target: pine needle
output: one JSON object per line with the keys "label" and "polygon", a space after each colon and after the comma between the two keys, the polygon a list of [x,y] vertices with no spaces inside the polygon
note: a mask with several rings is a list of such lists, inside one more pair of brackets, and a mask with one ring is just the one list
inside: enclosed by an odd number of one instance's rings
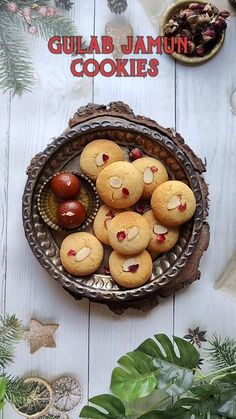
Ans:
{"label": "pine needle", "polygon": [[5,318],[0,317],[0,367],[3,369],[10,363],[13,361],[14,355],[14,346],[22,337],[23,332],[21,326],[21,322],[17,319],[15,315],[9,316],[7,314]]}
{"label": "pine needle", "polygon": [[9,13],[1,11],[0,16],[0,87],[4,92],[8,90],[13,94],[17,94],[20,95],[25,92],[29,92],[33,86],[34,82],[33,69],[25,43],[20,34],[19,29],[13,22]]}
{"label": "pine needle", "polygon": [[24,379],[17,377],[10,376],[6,376],[6,392],[5,397],[8,402],[14,405],[19,406],[24,404],[27,400],[31,391],[32,391],[32,383],[27,383]]}
{"label": "pine needle", "polygon": [[209,338],[209,343],[211,347],[205,350],[208,352],[208,357],[213,367],[219,369],[228,367],[232,366],[236,364],[236,340],[228,338],[228,337],[223,340],[215,334],[214,334],[210,340]]}
{"label": "pine needle", "polygon": [[77,34],[77,30],[75,26],[71,20],[66,17],[58,15],[54,15],[56,16],[46,17],[41,17],[37,18],[36,24],[38,31],[39,36],[43,38],[48,41],[49,38],[53,36],[76,36]]}

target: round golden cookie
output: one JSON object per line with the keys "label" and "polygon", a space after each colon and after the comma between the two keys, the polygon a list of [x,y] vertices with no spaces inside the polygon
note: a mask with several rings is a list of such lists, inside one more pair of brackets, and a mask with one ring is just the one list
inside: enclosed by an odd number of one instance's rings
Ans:
{"label": "round golden cookie", "polygon": [[150,229],[148,223],[143,216],[134,212],[130,211],[126,211],[117,215],[113,218],[108,227],[108,238],[111,246],[119,253],[125,255],[131,255],[139,253],[143,251],[148,245],[150,241],[151,235]]}
{"label": "round golden cookie", "polygon": [[167,252],[173,248],[178,240],[179,234],[179,228],[177,227],[164,226],[156,219],[152,210],[150,210],[143,214],[149,225],[151,233],[151,239],[147,249],[151,252],[162,253]]}
{"label": "round golden cookie", "polygon": [[105,203],[110,206],[114,208],[124,209],[128,208],[136,203],[140,198],[142,194],[144,186],[142,176],[138,170],[131,163],[119,161],[111,164],[109,166],[102,170],[97,179],[96,185],[98,194]]}
{"label": "round golden cookie", "polygon": [[65,238],[61,244],[60,253],[61,262],[66,271],[74,275],[80,276],[84,276],[92,273],[97,270],[101,263],[103,259],[103,247],[96,237],[89,233],[85,232],[80,232],[69,235]]}
{"label": "round golden cookie", "polygon": [[121,255],[115,251],[112,252],[109,259],[109,265],[111,274],[114,280],[121,286],[127,288],[135,288],[141,286],[148,281],[151,275],[153,266],[151,257],[145,249],[143,252],[138,254],[134,256],[126,257]]}
{"label": "round golden cookie", "polygon": [[96,180],[100,172],[106,167],[112,163],[118,161],[124,161],[125,157],[123,150],[116,143],[109,140],[103,139],[99,139],[91,142],[86,145],[81,154],[80,161],[80,168],[82,172],[87,176],[94,181]]}
{"label": "round golden cookie", "polygon": [[139,170],[143,177],[144,187],[142,197],[147,199],[150,198],[153,192],[156,188],[158,186],[164,182],[168,181],[168,173],[164,165],[158,160],[154,158],[150,157],[142,157],[142,158],[135,160],[132,164]]}
{"label": "round golden cookie", "polygon": [[191,219],[195,212],[196,208],[196,200],[194,194],[190,188],[184,183],[179,181],[172,180],[164,183],[157,187],[153,193],[151,200],[151,206],[153,210],[155,216],[162,224],[170,226],[175,226],[180,225],[186,222]]}
{"label": "round golden cookie", "polygon": [[99,208],[99,209],[94,220],[93,226],[93,230],[96,237],[103,243],[107,245],[109,245],[108,233],[107,229],[112,219],[118,214],[123,210],[121,210],[115,209],[110,207],[105,204]]}

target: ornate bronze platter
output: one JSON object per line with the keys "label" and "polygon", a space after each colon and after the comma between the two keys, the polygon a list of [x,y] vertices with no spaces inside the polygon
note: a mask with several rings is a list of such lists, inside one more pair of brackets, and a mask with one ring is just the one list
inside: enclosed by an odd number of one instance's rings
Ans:
{"label": "ornate bronze platter", "polygon": [[[172,130],[160,127],[156,122],[144,117],[134,115],[131,109],[126,105],[120,102],[114,102],[107,106],[90,104],[86,107],[80,108],[69,122],[69,128],[61,135],[53,140],[44,151],[33,158],[27,172],[28,176],[23,197],[23,220],[26,237],[35,256],[52,277],[77,299],[84,297],[94,301],[108,305],[113,311],[120,312],[129,307],[148,310],[158,303],[158,296],[165,297],[200,277],[198,269],[199,261],[209,242],[209,229],[206,220],[208,208],[207,193],[207,187],[201,175],[205,168],[203,163],[184,142],[182,138]],[[182,227],[179,239],[176,245],[171,251],[156,259],[153,266],[153,272],[150,281],[140,288],[132,289],[123,289],[116,284],[110,275],[104,274],[103,266],[107,264],[108,249],[105,253],[105,259],[100,271],[92,275],[81,278],[70,275],[62,267],[59,255],[59,246],[66,233],[55,231],[49,228],[42,219],[38,211],[37,202],[40,190],[49,177],[55,173],[63,170],[78,171],[80,155],[83,148],[88,142],[99,138],[105,138],[115,141],[127,151],[134,147],[139,147],[146,154],[160,159],[165,165],[171,178],[183,181],[189,184],[195,195],[197,203],[197,208],[193,219]]]}

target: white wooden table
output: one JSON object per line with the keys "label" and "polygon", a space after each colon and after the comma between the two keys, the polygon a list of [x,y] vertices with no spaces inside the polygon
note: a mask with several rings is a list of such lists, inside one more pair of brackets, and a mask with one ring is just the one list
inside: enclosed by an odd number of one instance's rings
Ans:
{"label": "white wooden table", "polygon": [[[230,96],[236,85],[236,18],[232,17],[225,44],[221,51],[212,61],[200,67],[190,68],[177,65],[167,56],[160,56],[160,75],[155,78],[105,78],[98,76],[94,80],[73,78],[69,71],[70,58],[50,55],[45,42],[29,37],[29,43],[37,73],[37,84],[33,93],[24,95],[22,99],[5,95],[0,97],[0,172],[1,296],[1,312],[16,313],[26,328],[33,316],[44,322],[58,322],[60,326],[56,335],[57,349],[43,349],[31,356],[24,341],[17,348],[16,363],[12,372],[25,375],[38,374],[51,380],[63,374],[72,374],[80,381],[84,391],[84,403],[93,395],[108,391],[111,371],[120,355],[134,348],[145,338],[159,332],[182,336],[189,327],[199,326],[211,332],[216,331],[223,335],[236,336],[236,301],[213,288],[216,281],[236,247],[236,116],[230,111]],[[32,156],[43,149],[52,137],[61,133],[66,126],[69,118],[78,107],[92,101],[99,103],[108,103],[115,100],[121,100],[129,104],[136,113],[151,117],[165,127],[175,127],[199,156],[208,160],[206,177],[210,191],[210,213],[211,239],[210,246],[201,263],[202,279],[188,289],[167,300],[147,314],[129,311],[120,317],[112,313],[105,307],[90,303],[86,300],[76,302],[46,274],[34,257],[24,237],[21,215],[21,200],[26,177],[25,170]],[[105,24],[115,19],[106,6],[106,0],[76,1],[71,13],[81,34],[88,40],[91,34],[103,35]],[[138,0],[131,0],[128,12],[120,18],[133,26],[135,34],[157,36]],[[6,407],[3,414],[4,419],[14,419],[19,416],[10,407]],[[69,418],[78,418],[79,408]]]}

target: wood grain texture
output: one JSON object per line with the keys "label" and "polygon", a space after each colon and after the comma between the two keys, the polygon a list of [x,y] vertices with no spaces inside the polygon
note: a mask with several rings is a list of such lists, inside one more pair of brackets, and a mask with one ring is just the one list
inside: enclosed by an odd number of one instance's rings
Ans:
{"label": "wood grain texture", "polygon": [[[236,248],[236,214],[235,210],[236,200],[235,188],[236,168],[235,162],[236,150],[235,136],[236,132],[236,118],[230,110],[230,97],[233,90],[236,86],[236,45],[235,41],[236,31],[236,20],[234,16],[229,23],[225,44],[219,54],[211,61],[205,65],[193,68],[177,65],[177,86],[176,113],[177,129],[182,134],[186,141],[196,152],[199,156],[207,159],[207,172],[205,176],[206,180],[209,185],[210,199],[210,208],[209,221],[211,228],[211,235],[210,246],[201,263],[202,278],[199,283],[193,284],[187,292],[182,292],[176,296],[175,313],[175,333],[182,336],[188,327],[199,325],[202,329],[208,329],[210,333],[216,330],[219,334],[236,336],[236,324],[232,320],[236,314],[235,300],[225,296],[219,291],[213,289],[214,283],[220,275]],[[188,301],[188,311],[186,316],[186,297]]]}
{"label": "wood grain texture", "polygon": [[[92,396],[99,393],[108,391],[111,372],[120,356],[127,351],[134,349],[141,341],[157,332],[162,331],[172,334],[173,326],[172,298],[147,313],[140,313],[129,310],[121,316],[114,315],[106,308],[91,303],[90,333],[89,380],[89,395]],[[130,105],[136,114],[146,115],[157,120],[161,125],[173,127],[175,122],[174,116],[175,96],[175,70],[172,62],[167,57],[161,56],[160,61],[160,75],[156,78],[105,78],[101,76],[97,76],[94,81],[94,103],[108,103],[112,101],[120,100]],[[101,2],[96,0],[95,32],[99,37],[105,33],[105,26],[107,22],[119,22],[132,24],[135,35],[155,34],[149,21],[144,13],[140,3],[136,2],[134,7],[130,6],[125,16],[115,17],[107,9],[101,6]],[[145,58],[150,59],[150,55]]]}

